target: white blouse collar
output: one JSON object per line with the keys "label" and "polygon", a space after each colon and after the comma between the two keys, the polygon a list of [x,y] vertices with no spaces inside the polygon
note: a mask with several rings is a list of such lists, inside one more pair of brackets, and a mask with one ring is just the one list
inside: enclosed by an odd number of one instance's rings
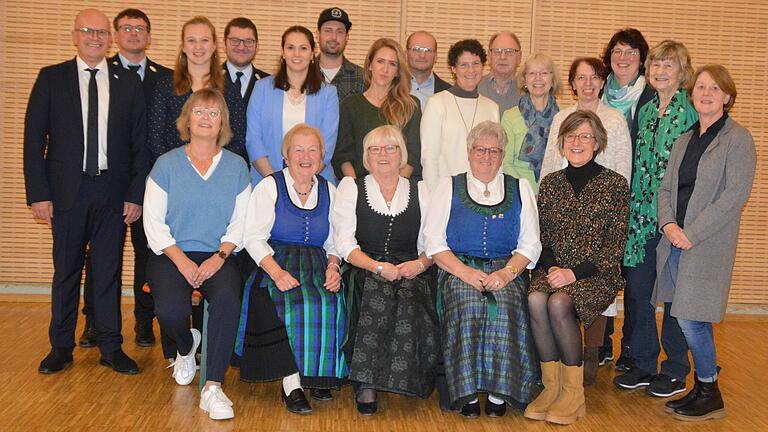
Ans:
{"label": "white blouse collar", "polygon": [[[477,203],[485,205],[495,205],[502,201],[504,197],[504,184],[502,172],[500,168],[496,175],[487,186],[481,181],[474,177],[470,169],[467,173],[467,189],[470,196]],[[488,197],[483,196],[486,189],[490,193]]]}
{"label": "white blouse collar", "polygon": [[289,170],[287,167],[282,170],[285,178],[286,187],[289,197],[294,204],[300,208],[307,210],[308,209],[313,209],[317,203],[318,191],[318,181],[317,176],[314,176],[314,180],[308,197],[306,203],[302,205],[298,193],[293,186],[295,181],[290,174]]}
{"label": "white blouse collar", "polygon": [[387,206],[378,184],[370,173],[364,179],[366,199],[368,206],[377,213],[387,216],[396,216],[403,212],[407,208],[410,198],[410,189],[409,181],[402,177],[398,177],[398,184],[389,209]]}

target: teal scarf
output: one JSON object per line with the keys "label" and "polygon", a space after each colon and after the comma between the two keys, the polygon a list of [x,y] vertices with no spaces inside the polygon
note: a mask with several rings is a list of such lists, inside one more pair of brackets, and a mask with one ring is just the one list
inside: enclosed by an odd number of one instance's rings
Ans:
{"label": "teal scarf", "polygon": [[603,101],[608,105],[620,111],[625,117],[630,125],[633,113],[633,111],[645,86],[646,82],[645,77],[640,75],[632,82],[630,82],[627,86],[621,87],[614,74],[612,73],[608,76],[603,97]]}
{"label": "teal scarf", "polygon": [[657,93],[651,101],[639,109],[638,122],[639,129],[635,149],[631,186],[629,231],[624,256],[624,266],[633,267],[643,262],[645,257],[645,243],[658,233],[656,192],[665,174],[672,145],[676,139],[698,121],[698,115],[689,101],[685,90],[678,89],[663,114],[659,118],[659,108],[660,100]]}

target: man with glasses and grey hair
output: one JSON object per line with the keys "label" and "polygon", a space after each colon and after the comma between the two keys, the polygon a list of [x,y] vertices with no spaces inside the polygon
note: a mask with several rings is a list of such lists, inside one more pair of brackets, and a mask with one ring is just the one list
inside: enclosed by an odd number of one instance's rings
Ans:
{"label": "man with glasses and grey hair", "polygon": [[432,71],[436,60],[437,43],[435,38],[429,33],[425,31],[416,31],[407,38],[406,45],[407,55],[409,67],[412,75],[411,84],[411,94],[419,99],[422,113],[425,107],[427,99],[434,94],[449,88],[450,84],[443,80]]}
{"label": "man with glasses and grey hair", "polygon": [[490,72],[482,78],[478,86],[478,92],[482,95],[488,97],[498,104],[501,116],[507,110],[518,105],[521,96],[517,87],[517,81],[515,76],[517,68],[521,61],[522,53],[519,39],[513,32],[500,32],[491,36],[488,47],[488,53],[490,68]]}
{"label": "man with glasses and grey hair", "polygon": [[233,85],[240,93],[246,106],[247,106],[256,82],[257,81],[270,75],[266,72],[258,69],[253,65],[253,61],[259,49],[258,32],[255,24],[250,19],[243,17],[237,17],[228,22],[224,31],[224,35],[227,59],[223,66],[228,78],[224,81],[226,86]]}
{"label": "man with glasses and grey hair", "polygon": [[120,273],[126,226],[141,217],[144,187],[148,169],[146,139],[146,106],[141,82],[136,74],[107,62],[105,55],[111,43],[110,22],[103,13],[93,8],[77,13],[71,34],[78,56],[65,62],[42,68],[31,91],[25,119],[24,140],[24,172],[27,200],[34,218],[51,225],[53,240],[53,276],[51,296],[51,319],[48,332],[51,350],[39,365],[38,371],[44,375],[59,372],[72,363],[81,277],[87,245],[90,245],[90,260],[93,285],[93,325],[101,356],[100,363],[120,373],[135,374],[139,372],[138,365],[122,351],[120,299]]}

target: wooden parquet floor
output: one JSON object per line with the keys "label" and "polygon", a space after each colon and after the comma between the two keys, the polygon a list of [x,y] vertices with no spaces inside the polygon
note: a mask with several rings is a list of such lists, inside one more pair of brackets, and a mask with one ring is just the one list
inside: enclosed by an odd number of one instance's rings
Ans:
{"label": "wooden parquet floor", "polygon": [[727,417],[723,420],[695,424],[676,421],[662,411],[664,400],[648,397],[641,391],[618,391],[610,380],[616,375],[612,365],[600,368],[597,384],[587,390],[587,416],[574,425],[562,427],[524,419],[520,411],[511,410],[501,419],[482,418],[468,421],[455,413],[440,412],[435,394],[427,401],[383,393],[380,397],[380,414],[364,419],[356,413],[350,387],[334,393],[335,400],[325,403],[313,402],[314,413],[306,417],[287,413],[279,399],[279,382],[256,384],[239,382],[237,370],[230,369],[224,387],[235,406],[235,420],[213,422],[198,407],[197,378],[191,386],[182,387],[175,385],[159,347],[139,348],[133,342],[132,305],[123,305],[125,351],[139,363],[143,371],[137,376],[119,375],[100,365],[98,349],[75,349],[73,366],[59,374],[44,376],[37,373],[38,363],[49,350],[47,331],[50,305],[46,303],[0,303],[0,356],[3,360],[0,376],[0,431],[365,431],[660,431],[768,431],[768,318],[733,315],[715,329],[719,362],[723,368],[721,386],[726,401]]}

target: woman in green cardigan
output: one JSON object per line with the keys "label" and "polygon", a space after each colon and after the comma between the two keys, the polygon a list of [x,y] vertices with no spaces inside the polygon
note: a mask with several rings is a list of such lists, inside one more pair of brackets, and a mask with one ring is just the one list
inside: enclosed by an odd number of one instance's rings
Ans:
{"label": "woman in green cardigan", "polygon": [[527,179],[538,194],[539,175],[552,120],[559,109],[554,96],[560,91],[560,82],[557,69],[549,56],[536,53],[528,58],[518,73],[518,84],[520,92],[524,94],[518,105],[504,112],[501,122],[508,136],[502,168],[504,173],[519,178]]}

